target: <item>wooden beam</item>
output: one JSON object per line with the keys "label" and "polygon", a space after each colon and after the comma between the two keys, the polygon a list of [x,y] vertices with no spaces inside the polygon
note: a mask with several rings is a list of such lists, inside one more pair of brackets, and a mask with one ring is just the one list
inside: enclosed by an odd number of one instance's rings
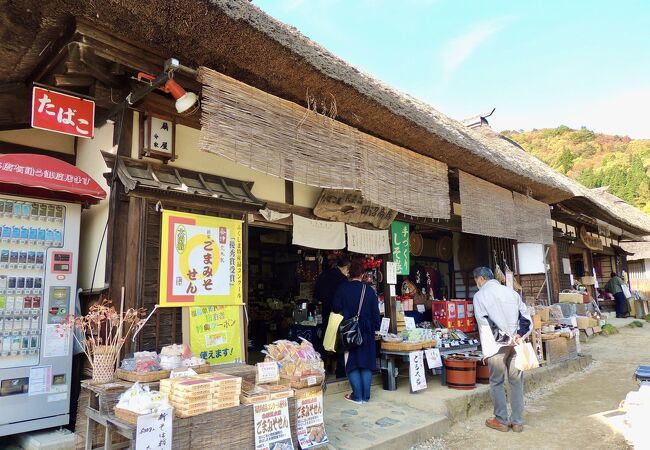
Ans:
{"label": "wooden beam", "polygon": [[294,184],[293,182],[289,180],[285,180],[285,203],[291,205],[295,204],[294,203]]}
{"label": "wooden beam", "polygon": [[95,82],[95,78],[91,76],[83,75],[72,75],[54,74],[54,83],[56,87],[60,87],[64,88],[71,87],[89,87],[93,86]]}
{"label": "wooden beam", "polygon": [[68,46],[74,35],[74,25],[71,20],[60,32],[56,39],[48,43],[47,47],[41,52],[41,61],[27,78],[26,83],[29,85],[33,82],[37,82],[41,80],[50,73],[57,66],[64,60],[68,53]]}
{"label": "wooden beam", "polygon": [[88,46],[79,46],[79,58],[82,63],[86,65],[90,74],[95,78],[107,86],[115,88],[121,87],[122,85],[121,81],[117,79],[109,73],[108,68],[97,58],[93,49]]}

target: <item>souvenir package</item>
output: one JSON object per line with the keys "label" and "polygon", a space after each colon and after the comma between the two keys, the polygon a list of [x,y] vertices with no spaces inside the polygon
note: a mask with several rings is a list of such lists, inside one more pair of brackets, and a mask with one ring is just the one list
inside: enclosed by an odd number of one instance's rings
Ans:
{"label": "souvenir package", "polygon": [[295,342],[284,340],[280,340],[266,346],[266,361],[275,361],[279,363],[280,369],[280,373],[282,377],[300,377],[321,376],[324,374],[323,363],[319,353],[315,351],[312,345],[309,341],[302,339],[301,345]]}
{"label": "souvenir package", "polygon": [[148,386],[143,386],[138,383],[136,383],[120,395],[116,408],[130,411],[139,414],[150,414],[169,407],[167,396],[157,391],[151,391]]}

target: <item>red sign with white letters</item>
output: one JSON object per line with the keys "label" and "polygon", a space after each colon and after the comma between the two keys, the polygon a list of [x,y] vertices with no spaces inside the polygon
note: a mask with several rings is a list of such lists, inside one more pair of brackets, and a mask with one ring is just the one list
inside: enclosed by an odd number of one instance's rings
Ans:
{"label": "red sign with white letters", "polygon": [[94,138],[94,126],[95,102],[34,86],[32,101],[32,114],[31,127],[87,138]]}

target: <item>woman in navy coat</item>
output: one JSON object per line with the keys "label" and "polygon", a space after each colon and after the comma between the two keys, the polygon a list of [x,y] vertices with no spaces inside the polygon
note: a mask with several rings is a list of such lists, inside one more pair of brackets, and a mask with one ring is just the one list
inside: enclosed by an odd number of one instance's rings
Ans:
{"label": "woman in navy coat", "polygon": [[[363,340],[362,345],[345,353],[346,371],[352,390],[352,394],[346,394],[345,398],[356,403],[368,402],[370,398],[370,389],[372,373],[376,368],[376,353],[375,332],[380,329],[381,320],[379,312],[378,299],[375,291],[370,285],[366,285],[364,300],[359,316],[359,325]],[[337,290],[332,305],[333,311],[343,315],[345,321],[357,315],[359,308],[363,286],[362,277],[364,273],[363,263],[359,260],[355,260],[351,264],[349,271],[350,281],[341,285]]]}

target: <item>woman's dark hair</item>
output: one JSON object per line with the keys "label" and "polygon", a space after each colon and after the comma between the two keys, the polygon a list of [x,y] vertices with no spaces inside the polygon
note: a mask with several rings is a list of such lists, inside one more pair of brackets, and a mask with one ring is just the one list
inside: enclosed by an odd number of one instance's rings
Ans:
{"label": "woman's dark hair", "polygon": [[353,259],[350,265],[349,274],[350,278],[357,278],[361,276],[365,271],[363,263],[364,262],[360,259]]}
{"label": "woman's dark hair", "polygon": [[342,257],[337,260],[337,267],[339,268],[343,268],[347,267],[351,265],[351,263],[349,259],[345,257]]}
{"label": "woman's dark hair", "polygon": [[615,272],[611,272],[610,277],[612,278],[617,277],[617,274]]}

